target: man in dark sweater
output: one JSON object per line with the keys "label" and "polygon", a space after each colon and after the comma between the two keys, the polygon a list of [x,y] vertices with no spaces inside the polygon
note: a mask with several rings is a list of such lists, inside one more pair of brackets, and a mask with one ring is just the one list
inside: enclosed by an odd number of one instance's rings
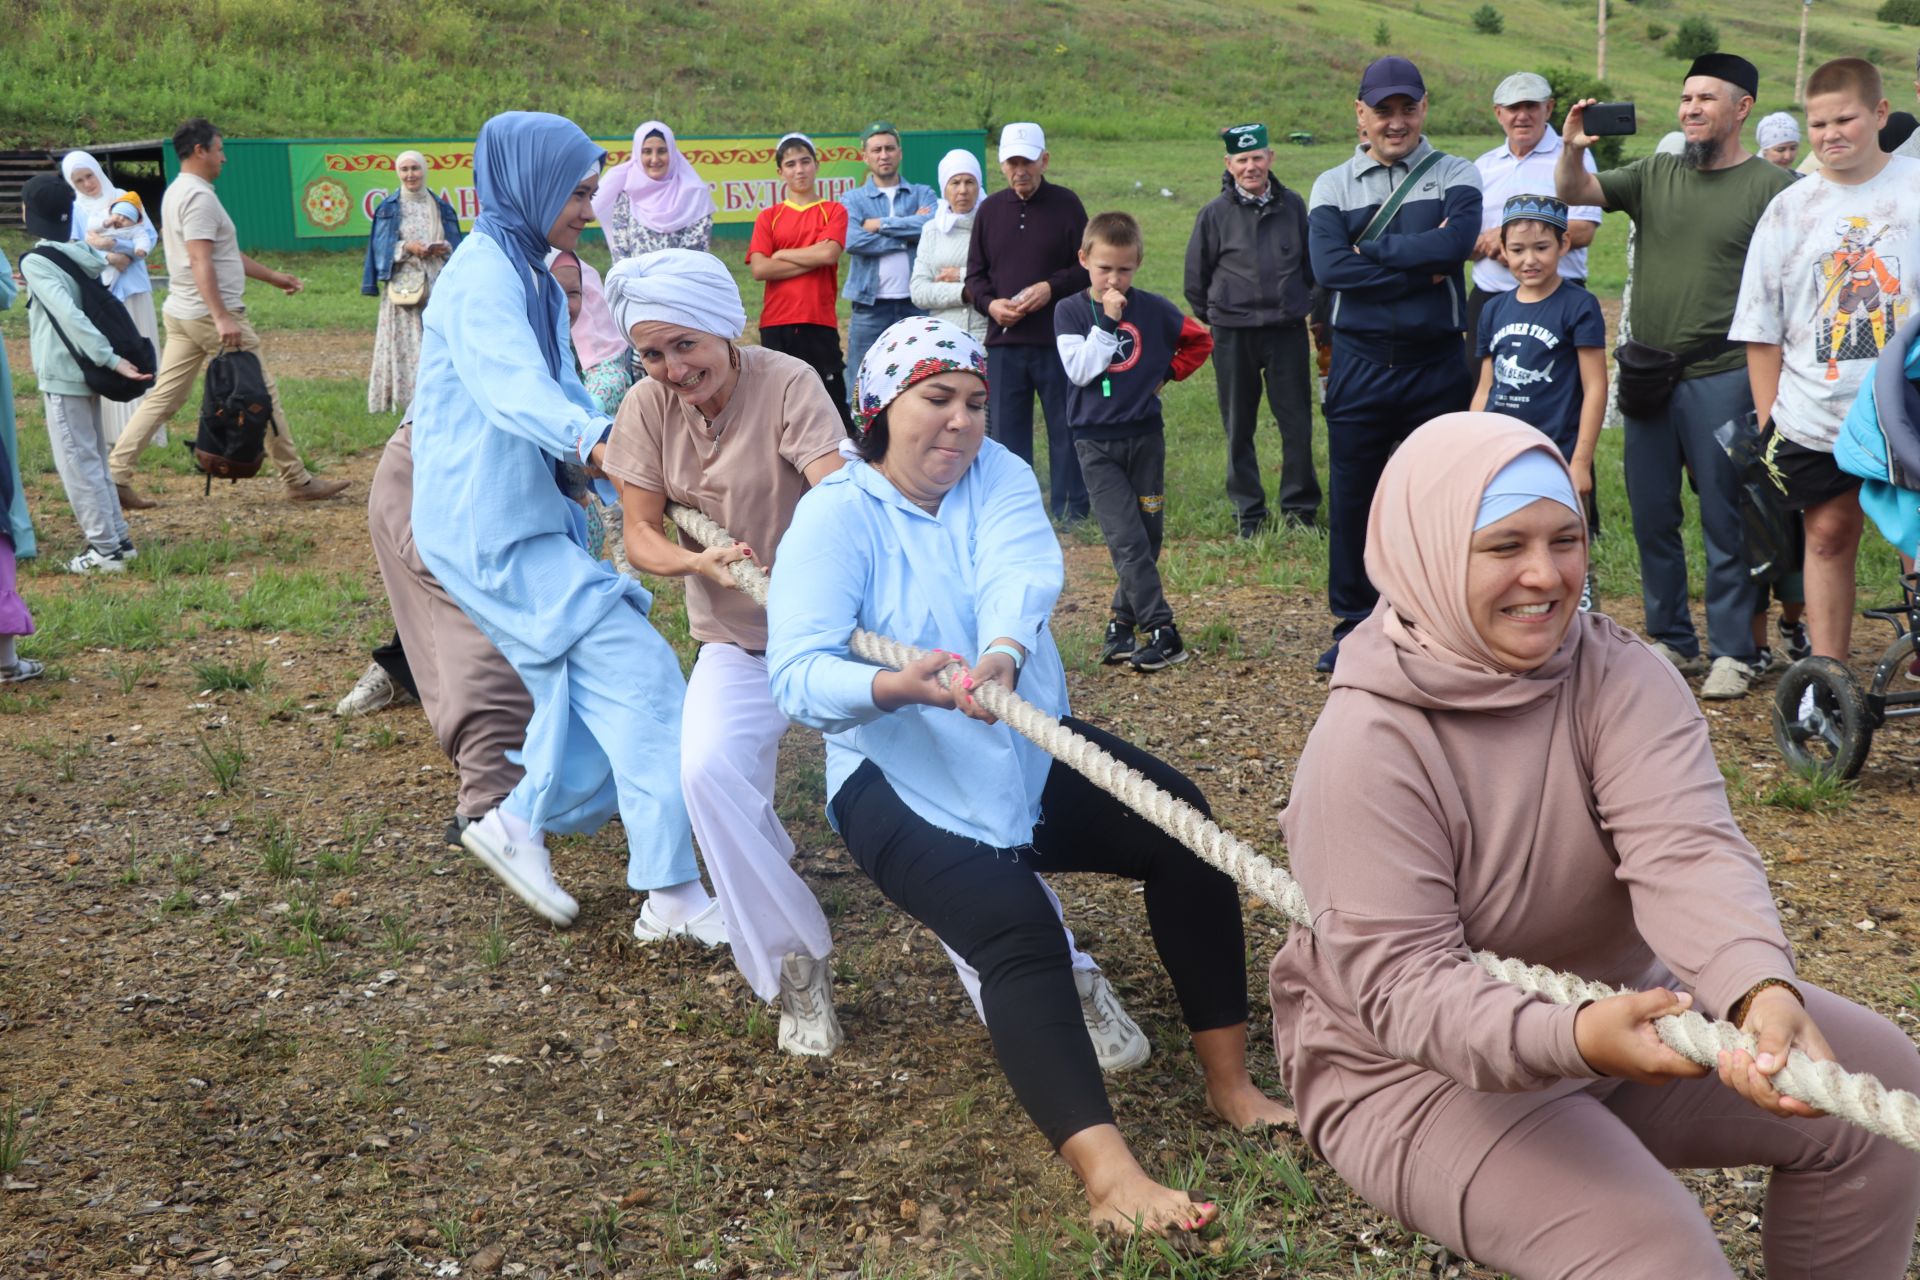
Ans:
{"label": "man in dark sweater", "polygon": [[1316,671],[1332,673],[1341,639],[1371,613],[1378,597],[1363,566],[1367,524],[1375,487],[1391,453],[1413,430],[1435,416],[1468,409],[1475,386],[1464,345],[1464,283],[1462,267],[1477,239],[1483,206],[1479,176],[1472,162],[1436,151],[1423,135],[1428,103],[1424,81],[1412,61],[1387,55],[1364,71],[1354,109],[1364,142],[1350,159],[1318,177],[1308,202],[1309,243],[1314,277],[1331,295],[1332,360],[1324,402],[1329,454],[1329,607],[1335,619],[1333,645],[1317,660]]}
{"label": "man in dark sweater", "polygon": [[1305,200],[1270,176],[1274,157],[1265,124],[1246,124],[1222,130],[1226,152],[1221,194],[1200,209],[1186,254],[1184,293],[1195,318],[1212,327],[1217,394],[1230,457],[1226,491],[1236,510],[1241,537],[1254,537],[1269,520],[1256,446],[1262,379],[1282,440],[1279,507],[1288,523],[1314,525],[1322,495],[1312,456],[1311,369],[1306,323],[1313,302]]}
{"label": "man in dark sweater", "polygon": [[999,149],[1000,167],[1010,186],[982,200],[975,213],[964,288],[965,301],[989,319],[989,435],[1025,460],[1032,462],[1033,395],[1038,392],[1045,415],[1050,457],[1049,509],[1055,520],[1077,520],[1089,515],[1089,498],[1070,438],[1067,407],[1068,383],[1054,348],[1054,303],[1088,286],[1088,275],[1077,259],[1088,217],[1074,192],[1044,180],[1049,157],[1039,125],[1015,122],[1003,128]]}

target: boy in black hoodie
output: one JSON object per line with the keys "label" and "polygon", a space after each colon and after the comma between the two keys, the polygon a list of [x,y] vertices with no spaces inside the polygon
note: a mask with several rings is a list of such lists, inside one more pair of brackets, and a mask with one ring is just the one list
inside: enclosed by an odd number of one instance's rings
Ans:
{"label": "boy in black hoodie", "polygon": [[[1156,564],[1163,536],[1165,445],[1159,391],[1169,379],[1184,379],[1204,364],[1214,344],[1208,334],[1165,298],[1130,285],[1144,255],[1140,225],[1127,213],[1098,214],[1087,225],[1078,259],[1090,276],[1091,288],[1059,301],[1054,314],[1056,345],[1073,390],[1068,404],[1073,440],[1091,502],[1119,579],[1100,656],[1102,663],[1128,661],[1136,672],[1154,672],[1188,658],[1163,591]],[[1137,646],[1135,628],[1146,633],[1147,644]]]}

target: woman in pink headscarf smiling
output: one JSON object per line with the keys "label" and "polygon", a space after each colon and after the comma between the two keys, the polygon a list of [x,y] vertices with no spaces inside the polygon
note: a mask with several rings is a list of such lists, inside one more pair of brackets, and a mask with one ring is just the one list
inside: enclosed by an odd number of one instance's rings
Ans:
{"label": "woman in pink headscarf smiling", "polygon": [[643,123],[634,133],[632,157],[608,170],[594,203],[594,214],[604,230],[614,262],[666,248],[709,249],[713,211],[712,191],[680,151],[673,132],[664,122],[654,120]]}
{"label": "woman in pink headscarf smiling", "polygon": [[[1732,1277],[1707,1216],[1669,1167],[1773,1167],[1762,1236],[1769,1277],[1891,1279],[1904,1275],[1920,1204],[1920,1157],[1776,1092],[1770,1080],[1792,1048],[1874,1074],[1893,1088],[1920,1087],[1920,1056],[1886,1019],[1798,978],[1759,856],[1734,823],[1701,714],[1681,677],[1630,631],[1578,607],[1587,564],[1586,524],[1565,463],[1545,436],[1511,417],[1476,413],[1444,415],[1415,431],[1387,465],[1370,512],[1365,565],[1382,601],[1348,638],[1282,820],[1291,864],[1313,909],[1313,929],[1295,929],[1269,971],[1277,1054],[1306,1137],[1361,1194],[1414,1229],[1515,1277]],[[1661,1044],[1652,1022],[1690,1007],[1744,1025],[1758,1050],[1723,1056],[1717,1079]],[[1578,1007],[1554,1004],[1486,975],[1469,957],[1478,948],[1635,990]]]}

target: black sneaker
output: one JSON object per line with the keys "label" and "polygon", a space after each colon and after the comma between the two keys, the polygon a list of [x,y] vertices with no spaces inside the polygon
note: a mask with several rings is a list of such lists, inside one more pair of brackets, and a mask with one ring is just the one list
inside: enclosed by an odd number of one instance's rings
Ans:
{"label": "black sneaker", "polygon": [[1784,618],[1778,621],[1777,628],[1789,662],[1797,662],[1812,655],[1810,641],[1804,622],[1788,623]]}
{"label": "black sneaker", "polygon": [[1148,632],[1146,645],[1133,653],[1129,661],[1134,670],[1142,673],[1155,672],[1186,661],[1189,655],[1175,625],[1169,623]]}
{"label": "black sneaker", "polygon": [[1102,664],[1114,664],[1127,660],[1137,649],[1134,627],[1115,618],[1107,624],[1104,640],[1098,657]]}
{"label": "black sneaker", "polygon": [[1319,656],[1315,663],[1314,670],[1316,674],[1330,675],[1334,672],[1338,657],[1340,641],[1336,640],[1332,645]]}
{"label": "black sneaker", "polygon": [[474,820],[462,815],[456,814],[453,819],[449,821],[444,831],[443,836],[445,843],[453,847],[460,848],[464,847],[462,835],[466,829]]}

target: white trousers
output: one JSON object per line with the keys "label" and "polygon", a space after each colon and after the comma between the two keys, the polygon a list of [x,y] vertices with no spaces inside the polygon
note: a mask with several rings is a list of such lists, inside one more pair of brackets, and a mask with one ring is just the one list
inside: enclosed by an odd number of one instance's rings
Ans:
{"label": "white trousers", "polygon": [[[695,838],[718,900],[737,967],[757,996],[770,1002],[778,997],[780,961],[789,953],[824,958],[832,950],[829,924],[814,894],[791,865],[795,849],[774,808],[778,743],[790,724],[771,698],[765,659],[731,644],[703,644],[689,680],[682,719],[681,782]],[[949,949],[962,983],[980,1013],[979,974]],[[1066,934],[1075,970],[1096,969],[1096,962],[1078,948],[1069,929]],[[1057,914],[1061,909],[1057,898],[1041,878]]]}

